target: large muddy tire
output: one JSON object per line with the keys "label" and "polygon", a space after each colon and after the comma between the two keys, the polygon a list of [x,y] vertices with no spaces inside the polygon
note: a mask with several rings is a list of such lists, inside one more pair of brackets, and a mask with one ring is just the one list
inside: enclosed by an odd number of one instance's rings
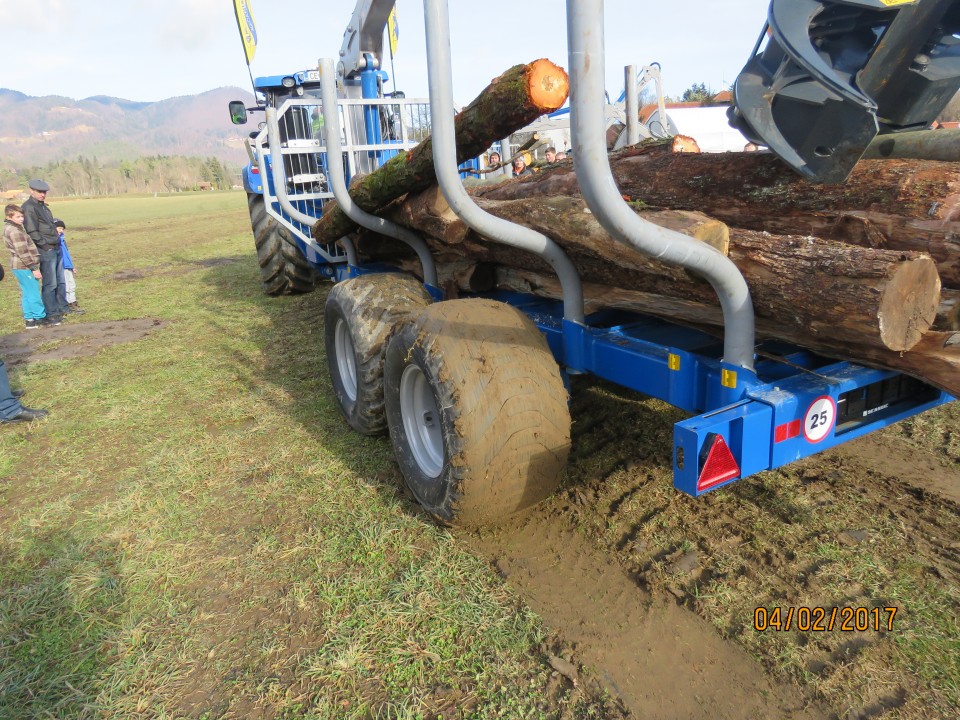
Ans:
{"label": "large muddy tire", "polygon": [[335,397],[344,416],[352,428],[366,435],[382,434],[387,428],[384,407],[383,374],[385,347],[390,334],[410,315],[419,312],[432,301],[421,282],[409,276],[391,273],[377,273],[353,278],[337,284],[328,295],[325,308],[325,345],[329,370]]}
{"label": "large muddy tire", "polygon": [[570,448],[570,419],[567,394],[558,367],[541,333],[525,314],[507,305],[487,300],[455,300],[432,305],[403,325],[388,343],[384,376],[386,408],[391,441],[402,473],[416,500],[444,525],[473,526],[494,523],[547,497],[558,487]]}
{"label": "large muddy tire", "polygon": [[300,251],[288,230],[267,213],[264,200],[261,195],[250,193],[248,197],[248,204],[259,264],[261,281],[264,292],[270,296],[310,293],[315,288],[315,272]]}

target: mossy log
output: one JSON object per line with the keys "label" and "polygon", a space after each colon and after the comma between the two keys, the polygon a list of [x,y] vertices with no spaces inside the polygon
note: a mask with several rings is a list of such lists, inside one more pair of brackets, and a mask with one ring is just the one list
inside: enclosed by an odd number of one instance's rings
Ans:
{"label": "mossy log", "polygon": [[[770,153],[691,154],[670,152],[667,146],[634,147],[611,155],[611,166],[620,192],[633,201],[660,208],[701,211],[733,227],[795,235],[807,235],[874,248],[926,252],[936,261],[943,286],[960,289],[960,163],[910,159],[861,160],[843,185],[818,185],[805,181]],[[580,194],[571,162],[565,161],[529,178],[476,189],[476,196],[499,200]]]}
{"label": "mossy log", "polygon": [[[476,99],[456,116],[455,123],[458,163],[473,158],[486,150],[493,142],[510,135],[545,114],[559,109],[566,100],[568,92],[568,78],[564,69],[545,59],[540,59],[526,65],[517,65],[496,78]],[[418,192],[436,183],[431,138],[427,138],[409,152],[399,154],[375,171],[351,183],[350,195],[359,207],[372,213],[404,194]],[[334,242],[358,228],[335,202],[329,202],[312,230],[313,237],[323,244]]]}

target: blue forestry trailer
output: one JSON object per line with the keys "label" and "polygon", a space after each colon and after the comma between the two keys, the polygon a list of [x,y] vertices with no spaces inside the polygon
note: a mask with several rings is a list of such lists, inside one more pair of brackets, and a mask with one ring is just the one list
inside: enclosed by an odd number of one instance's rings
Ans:
{"label": "blue forestry trailer", "polygon": [[[751,294],[741,273],[725,255],[684,235],[645,222],[622,200],[614,184],[607,157],[603,78],[603,0],[567,0],[572,138],[578,184],[589,209],[612,238],[637,251],[680,266],[707,279],[717,293],[724,316],[723,338],[659,318],[613,309],[585,314],[581,279],[567,255],[550,237],[485,213],[464,190],[456,160],[447,0],[424,0],[430,98],[424,101],[382,96],[381,41],[393,0],[359,0],[336,66],[324,59],[316,70],[256,80],[266,118],[247,146],[252,160],[244,175],[264,288],[269,295],[308,291],[319,277],[334,281],[325,305],[325,346],[332,386],[343,415],[354,430],[371,435],[388,432],[403,476],[418,502],[441,523],[473,526],[496,521],[549,497],[559,484],[570,446],[569,375],[590,374],[657,398],[692,414],[674,427],[673,470],[675,487],[695,497],[761,471],[777,468],[953,400],[947,393],[906,375],[828,358],[779,341],[756,342]],[[842,181],[876,134],[928,126],[960,86],[960,0],[773,0],[759,42],[736,85],[730,122],[812,180]],[[445,300],[435,260],[423,238],[355,206],[347,190],[351,175],[372,171],[396,153],[412,147],[430,133],[438,183],[449,208],[483,238],[537,254],[553,268],[562,288],[561,301],[501,290]],[[318,245],[309,231],[330,197],[359,225],[412,248],[421,264],[420,277],[360,261],[349,236],[334,245]],[[244,103],[230,103],[234,122],[246,122]]]}

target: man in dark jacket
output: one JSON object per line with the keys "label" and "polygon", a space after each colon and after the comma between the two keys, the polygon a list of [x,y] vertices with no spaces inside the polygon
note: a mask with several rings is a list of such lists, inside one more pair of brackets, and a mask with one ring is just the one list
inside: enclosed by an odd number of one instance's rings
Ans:
{"label": "man in dark jacket", "polygon": [[29,183],[31,197],[26,200],[22,206],[24,217],[23,227],[38,248],[40,257],[40,269],[42,276],[42,297],[47,317],[52,322],[59,322],[67,309],[61,305],[57,292],[60,257],[60,242],[53,215],[45,200],[49,187],[47,183],[38,179],[33,179]]}

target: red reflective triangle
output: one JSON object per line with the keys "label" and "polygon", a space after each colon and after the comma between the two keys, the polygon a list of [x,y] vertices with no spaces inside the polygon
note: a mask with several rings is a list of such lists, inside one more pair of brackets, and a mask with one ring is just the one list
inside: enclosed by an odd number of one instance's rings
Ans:
{"label": "red reflective triangle", "polygon": [[700,474],[697,485],[698,491],[702,491],[738,477],[740,473],[740,469],[727,444],[720,434],[715,436]]}

